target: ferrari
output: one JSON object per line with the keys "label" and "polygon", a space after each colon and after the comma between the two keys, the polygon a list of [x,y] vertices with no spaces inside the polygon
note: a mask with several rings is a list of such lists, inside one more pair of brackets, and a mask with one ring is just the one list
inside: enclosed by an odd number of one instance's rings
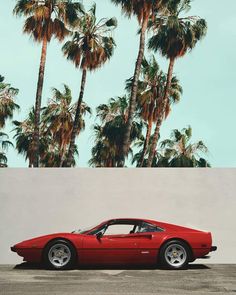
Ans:
{"label": "ferrari", "polygon": [[46,268],[58,270],[66,269],[70,269],[76,266],[107,265],[137,265],[142,266],[153,265],[159,265],[166,269],[183,269],[187,267],[188,263],[193,261],[198,258],[205,258],[211,251],[215,251],[217,247],[212,245],[212,237],[211,233],[176,225],[152,220],[140,219],[121,218],[106,221],[96,226],[81,230],[76,230],[70,233],[57,233],[38,237],[18,243],[11,248],[11,250],[24,258],[24,261],[35,263],[42,263]]}

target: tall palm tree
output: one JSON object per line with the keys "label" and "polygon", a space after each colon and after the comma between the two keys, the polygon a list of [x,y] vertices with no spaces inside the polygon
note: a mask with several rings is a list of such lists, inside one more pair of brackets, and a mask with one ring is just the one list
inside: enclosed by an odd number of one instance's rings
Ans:
{"label": "tall palm tree", "polygon": [[148,167],[151,167],[159,136],[160,130],[168,100],[169,93],[174,66],[176,59],[185,56],[185,54],[193,49],[199,40],[200,40],[206,35],[207,29],[207,25],[205,20],[198,17],[191,16],[183,17],[180,14],[190,9],[191,0],[171,0],[168,5],[168,14],[164,17],[157,16],[151,25],[154,30],[154,34],[149,41],[149,48],[156,52],[158,51],[169,60],[169,65],[164,96],[162,102],[162,109],[157,122],[152,145],[148,160]]}
{"label": "tall palm tree", "polygon": [[94,127],[95,140],[95,144],[93,148],[92,149],[92,156],[90,160],[89,161],[89,165],[93,167],[116,167],[117,158],[117,150],[116,145],[110,142],[110,141],[104,134],[103,127],[97,124]]}
{"label": "tall palm tree", "polygon": [[[41,156],[40,161],[40,167],[61,167],[62,160],[61,155],[61,149],[59,145],[54,143],[51,136],[50,138],[49,136],[50,142],[48,146],[48,150]],[[73,157],[72,163],[72,167],[75,167],[76,163],[76,159],[79,155],[77,147],[76,148]]]}
{"label": "tall palm tree", "polygon": [[[145,167],[147,162],[146,156],[143,160],[143,152],[146,141],[146,137],[142,137],[144,138],[141,138],[134,143],[134,147],[139,149],[136,153],[132,155],[132,159],[131,163],[134,164],[136,164],[136,167]],[[147,149],[146,154],[149,152],[152,139],[152,136],[150,136],[149,141],[147,145]],[[143,162],[142,166],[141,166],[140,162]],[[147,127],[148,129],[148,126]]]}
{"label": "tall palm tree", "polygon": [[[145,57],[142,63],[141,74],[141,78],[138,83],[137,106],[138,106],[137,110],[142,119],[144,120],[147,125],[146,137],[143,146],[143,150],[139,159],[138,167],[144,167],[144,159],[146,155],[148,149],[153,123],[157,121],[160,114],[161,108],[161,101],[164,93],[165,85],[167,77],[160,69],[158,63],[153,55],[148,62]],[[166,106],[165,113],[165,118],[169,115],[172,104],[179,102],[182,92],[182,88],[179,83],[178,79],[174,76],[171,81],[171,85],[169,98]],[[130,88],[130,78],[127,83],[126,88],[128,91]]]}
{"label": "tall palm tree", "polygon": [[208,149],[202,141],[198,141],[194,143],[191,142],[192,132],[191,126],[180,131],[176,129],[172,131],[171,138],[165,140],[160,143],[160,156],[156,166],[161,167],[211,167],[207,160],[202,157],[203,155],[208,153]]}
{"label": "tall palm tree", "polygon": [[11,85],[4,82],[4,77],[0,75],[0,128],[3,128],[5,125],[7,119],[12,119],[14,111],[19,109],[20,108],[18,104],[15,103],[15,98],[19,91],[18,89],[11,87]]}
{"label": "tall palm tree", "polygon": [[[120,155],[122,147],[123,134],[125,129],[125,125],[128,118],[128,99],[125,95],[124,97],[111,98],[107,104],[100,105],[97,109],[97,115],[100,119],[101,123],[94,126],[95,136],[95,145],[92,150],[92,157],[89,163],[91,166],[100,167],[117,167],[120,160]],[[141,138],[142,136],[142,124],[138,121],[133,121],[132,125],[131,134],[131,139],[132,143]],[[132,153],[132,149],[129,147],[129,153]]]}
{"label": "tall palm tree", "polygon": [[[33,141],[35,122],[35,112],[34,108],[32,108],[28,115],[28,117],[23,121],[22,122],[14,120],[13,123],[15,126],[14,130],[13,130],[15,133],[14,137],[16,141],[16,148],[19,154],[21,154],[25,156],[25,160],[29,160],[29,167],[33,167],[34,155],[34,150]],[[44,136],[40,136],[40,142],[39,151],[40,159],[44,153],[48,151],[48,143],[49,139]],[[42,129],[42,124],[40,124],[40,134],[44,133]]]}
{"label": "tall palm tree", "polygon": [[121,156],[121,161],[119,166],[124,166],[125,160],[125,156],[129,150],[130,140],[130,134],[133,120],[135,115],[136,107],[136,100],[138,88],[138,82],[140,74],[142,61],[144,56],[145,44],[145,36],[148,26],[148,22],[150,17],[154,15],[154,12],[163,10],[168,0],[111,0],[115,5],[120,5],[123,12],[130,18],[134,14],[137,18],[141,28],[140,31],[140,39],[138,55],[135,66],[133,78],[132,83],[131,95],[129,105],[129,113],[124,135]]}
{"label": "tall palm tree", "polygon": [[33,166],[38,168],[39,160],[39,138],[40,114],[44,77],[47,50],[47,46],[53,36],[60,41],[63,41],[66,36],[70,33],[68,27],[72,26],[78,17],[78,13],[83,10],[81,3],[68,0],[18,0],[13,12],[15,15],[27,17],[26,18],[23,31],[28,34],[37,42],[42,43],[42,48],[41,55],[38,78],[37,89],[35,103],[35,125],[33,137]]}
{"label": "tall palm tree", "polygon": [[[58,159],[60,159],[59,167],[62,167],[67,151],[70,142],[76,110],[76,104],[72,104],[72,94],[70,88],[66,85],[64,85],[64,89],[62,92],[54,87],[52,90],[53,94],[53,98],[49,101],[48,105],[44,109],[42,115],[42,122],[45,127],[45,132],[51,136],[53,141],[58,144]],[[91,114],[91,109],[84,103],[82,103],[81,108],[81,114],[79,123],[79,127],[77,131],[77,136],[85,127],[85,123],[83,117],[84,114],[89,113]]]}
{"label": "tall palm tree", "polygon": [[67,59],[72,61],[76,67],[82,69],[82,75],[79,98],[78,99],[76,113],[72,132],[71,136],[70,145],[66,161],[63,166],[70,167],[75,146],[75,140],[79,124],[81,113],[81,107],[83,99],[85,86],[86,83],[87,71],[92,71],[99,68],[110,59],[113,54],[115,43],[111,33],[117,25],[117,22],[115,18],[105,19],[104,18],[97,22],[96,15],[96,5],[94,4],[87,14],[86,12],[81,18],[77,20],[76,26],[76,30],[71,41],[66,42],[62,49]]}
{"label": "tall palm tree", "polygon": [[[31,167],[33,166],[33,152],[34,154],[33,140],[35,116],[35,112],[33,108],[32,109],[24,121],[12,121],[15,126],[14,130],[15,134],[14,137],[16,141],[16,148],[19,154],[22,154],[25,158],[26,162],[28,159],[29,163],[28,166]],[[39,167],[59,167],[61,162],[58,144],[54,141],[51,135],[47,130],[47,126],[44,122],[40,122],[40,131],[41,137],[40,135],[39,158]]]}
{"label": "tall palm tree", "polygon": [[8,135],[2,132],[0,132],[0,168],[7,167],[7,158],[6,153],[9,147],[14,145],[11,143],[13,142],[11,142],[7,139],[9,138]]}
{"label": "tall palm tree", "polygon": [[[198,141],[194,143],[191,142],[192,136],[192,131],[191,127],[180,130],[173,130],[171,134],[171,138],[164,140],[159,144],[158,151],[156,150],[153,158],[152,167],[210,167],[209,162],[203,157],[208,154],[208,150],[202,141]],[[139,163],[142,153],[142,149],[133,156],[132,163]],[[144,143],[142,139],[136,142],[136,147],[142,147]],[[148,148],[149,151],[152,144],[153,136],[151,136]],[[147,160],[149,159],[145,158],[144,163],[146,166]]]}

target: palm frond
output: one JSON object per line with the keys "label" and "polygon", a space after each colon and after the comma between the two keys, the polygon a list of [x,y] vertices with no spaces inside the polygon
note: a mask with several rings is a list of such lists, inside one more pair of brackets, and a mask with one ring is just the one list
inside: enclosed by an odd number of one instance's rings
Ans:
{"label": "palm frond", "polygon": [[117,25],[117,20],[114,18],[104,18],[97,22],[95,14],[96,12],[96,5],[93,5],[89,12],[81,16],[77,21],[75,25],[75,29],[73,35],[72,40],[65,43],[62,50],[67,59],[72,61],[76,67],[92,71],[99,68],[110,59],[113,54],[116,45],[114,40],[111,35],[113,31]]}

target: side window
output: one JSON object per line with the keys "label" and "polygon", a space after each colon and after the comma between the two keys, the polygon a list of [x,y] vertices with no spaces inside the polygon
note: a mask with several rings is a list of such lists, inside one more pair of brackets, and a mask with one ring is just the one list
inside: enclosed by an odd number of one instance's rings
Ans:
{"label": "side window", "polygon": [[152,232],[161,232],[164,230],[162,229],[157,226],[144,222],[142,222],[142,224],[138,226],[137,230],[136,231],[137,233]]}
{"label": "side window", "polygon": [[132,224],[111,224],[113,225],[109,225],[104,234],[107,235],[115,235],[124,234],[128,234],[133,231],[134,225]]}

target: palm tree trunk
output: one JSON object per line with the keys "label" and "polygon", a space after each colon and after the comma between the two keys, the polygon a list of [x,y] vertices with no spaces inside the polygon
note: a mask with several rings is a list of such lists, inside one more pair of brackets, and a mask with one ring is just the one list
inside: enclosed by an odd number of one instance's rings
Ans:
{"label": "palm tree trunk", "polygon": [[33,157],[30,151],[29,150],[27,156],[28,154],[28,162],[29,160],[28,168],[32,168],[33,166]]}
{"label": "palm tree trunk", "polygon": [[28,168],[32,168],[33,166],[32,162],[33,161],[29,160]]}
{"label": "palm tree trunk", "polygon": [[145,156],[147,151],[148,146],[151,134],[152,126],[152,121],[148,123],[147,129],[146,136],[143,149],[140,161],[138,165],[138,167],[143,167],[144,161]]}
{"label": "palm tree trunk", "polygon": [[47,51],[47,44],[48,42],[46,38],[43,41],[41,55],[41,56],[38,79],[36,96],[35,107],[35,123],[33,139],[33,167],[39,167],[39,142],[40,122],[40,114],[41,106],[42,94],[44,79],[45,68]]}
{"label": "palm tree trunk", "polygon": [[131,94],[129,106],[129,111],[128,118],[124,134],[124,140],[123,138],[122,148],[121,159],[118,164],[119,167],[124,167],[125,161],[125,157],[127,154],[129,149],[130,143],[130,136],[133,120],[136,107],[136,102],[138,83],[139,78],[141,69],[141,66],[144,54],[145,44],[145,35],[147,28],[148,21],[148,17],[145,17],[142,22],[141,32],[140,37],[139,51],[136,63],[135,68],[132,84]]}
{"label": "palm tree trunk", "polygon": [[63,167],[64,159],[65,161],[66,149],[66,144],[61,144],[61,146],[60,151],[61,149],[60,156],[60,162],[59,167]]}
{"label": "palm tree trunk", "polygon": [[78,100],[76,112],[74,121],[73,128],[70,141],[69,149],[68,153],[67,158],[64,164],[64,167],[71,167],[74,153],[75,151],[75,141],[76,135],[78,131],[80,121],[81,113],[81,107],[83,99],[84,91],[86,80],[87,71],[84,68],[82,75],[81,86],[79,98]]}
{"label": "palm tree trunk", "polygon": [[173,73],[173,71],[175,60],[173,57],[172,59],[170,59],[168,72],[167,79],[164,96],[162,103],[161,110],[159,117],[157,121],[156,126],[153,137],[153,139],[149,155],[148,160],[147,167],[151,167],[155,153],[155,152],[159,138],[161,124],[162,124],[165,114],[166,107],[168,102],[169,95],[169,91],[171,86],[171,82]]}

